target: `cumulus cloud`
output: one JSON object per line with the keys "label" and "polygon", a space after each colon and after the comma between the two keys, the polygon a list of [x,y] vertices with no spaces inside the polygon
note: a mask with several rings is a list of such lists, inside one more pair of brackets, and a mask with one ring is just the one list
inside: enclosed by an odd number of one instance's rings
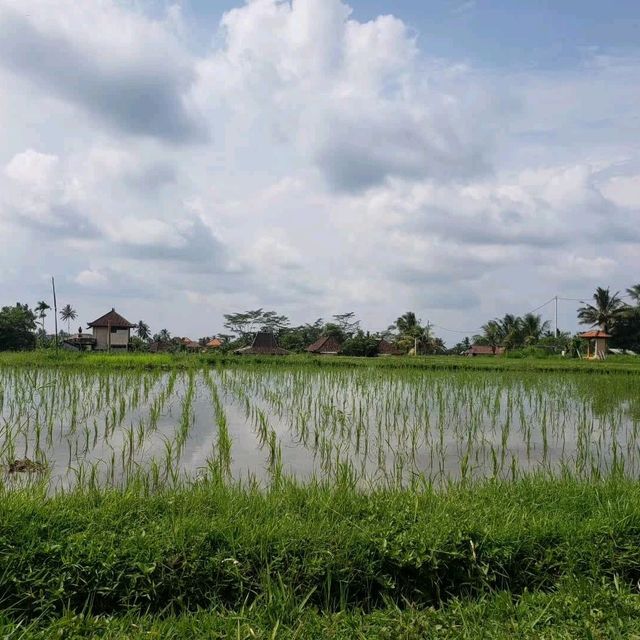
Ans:
{"label": "cumulus cloud", "polygon": [[403,22],[391,16],[381,16],[365,24],[349,19],[350,10],[341,0],[298,0],[290,4],[267,0],[261,0],[231,11],[222,18],[224,46],[199,65],[201,81],[196,93],[204,104],[218,99],[255,105],[255,118],[269,118],[280,139],[290,140],[299,152],[316,164],[332,188],[353,193],[382,183],[389,177],[455,179],[489,171],[488,155],[493,132],[482,115],[492,102],[460,65],[426,64],[418,60],[415,38]]}
{"label": "cumulus cloud", "polygon": [[75,2],[64,0],[54,3],[44,0],[25,3],[18,0],[1,0],[0,5],[0,62],[21,76],[29,79],[60,98],[75,104],[119,129],[131,134],[153,136],[173,142],[183,142],[203,138],[206,133],[202,122],[189,105],[188,92],[194,77],[194,70],[187,54],[162,26],[109,2]]}

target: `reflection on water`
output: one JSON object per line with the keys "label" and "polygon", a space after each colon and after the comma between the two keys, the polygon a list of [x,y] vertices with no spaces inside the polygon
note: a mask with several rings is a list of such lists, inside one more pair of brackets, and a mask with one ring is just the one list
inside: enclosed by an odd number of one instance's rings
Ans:
{"label": "reflection on water", "polygon": [[22,482],[25,474],[7,472],[12,461],[27,459],[46,465],[53,487],[66,487],[76,483],[119,484],[142,472],[155,485],[213,473],[237,479],[251,478],[267,482],[277,473],[301,478],[332,478],[336,473],[348,473],[363,483],[394,484],[416,480],[441,481],[492,476],[513,477],[533,471],[591,476],[616,470],[635,475],[638,469],[638,427],[640,423],[640,401],[636,377],[499,372],[427,372],[369,368],[240,368],[166,373],[77,372],[0,369],[0,461],[6,482]]}

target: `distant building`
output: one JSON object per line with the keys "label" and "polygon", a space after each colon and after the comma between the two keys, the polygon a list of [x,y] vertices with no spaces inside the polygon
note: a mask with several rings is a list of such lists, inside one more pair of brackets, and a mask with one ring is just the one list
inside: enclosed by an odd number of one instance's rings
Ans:
{"label": "distant building", "polygon": [[136,327],[113,309],[87,325],[93,330],[93,335],[96,350],[127,350],[130,338],[130,330]]}
{"label": "distant building", "polygon": [[181,344],[187,351],[199,351],[203,347],[196,341],[194,341],[186,337],[180,339]]}
{"label": "distant building", "polygon": [[464,355],[472,357],[479,356],[499,356],[505,354],[505,348],[500,346],[494,347],[486,345],[479,345],[473,344],[468,350],[464,352]]}
{"label": "distant building", "polygon": [[217,349],[221,347],[223,343],[219,338],[213,338],[206,343],[205,347],[208,349]]}
{"label": "distant building", "polygon": [[96,347],[96,338],[91,334],[86,334],[82,332],[82,327],[78,327],[78,333],[67,336],[64,340],[62,346],[64,349],[80,351],[93,351]]}
{"label": "distant building", "polygon": [[148,351],[151,353],[161,353],[170,352],[176,348],[176,345],[171,341],[160,341],[157,340],[149,342]]}
{"label": "distant building", "polygon": [[288,355],[290,351],[280,348],[277,344],[276,336],[270,332],[258,332],[255,336],[251,345],[246,347],[235,350],[234,353],[240,355]]}
{"label": "distant building", "polygon": [[385,339],[381,339],[378,343],[377,348],[377,356],[398,356],[403,355],[403,351],[399,349],[394,345]]}
{"label": "distant building", "polygon": [[587,359],[604,359],[608,352],[608,341],[611,337],[611,335],[602,330],[591,330],[578,335],[579,337],[587,341]]}
{"label": "distant building", "polygon": [[323,336],[307,347],[306,351],[313,354],[322,355],[338,355],[341,351],[341,347],[339,342],[334,336]]}

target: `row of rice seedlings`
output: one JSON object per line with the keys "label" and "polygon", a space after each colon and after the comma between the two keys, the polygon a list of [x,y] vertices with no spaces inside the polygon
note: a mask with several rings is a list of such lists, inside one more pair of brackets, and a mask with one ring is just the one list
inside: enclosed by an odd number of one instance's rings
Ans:
{"label": "row of rice seedlings", "polygon": [[[281,477],[298,456],[311,460],[306,473],[331,478],[346,470],[360,481],[395,485],[417,482],[445,482],[452,478],[464,481],[484,476],[511,477],[542,469],[552,473],[570,470],[581,477],[623,470],[630,474],[638,470],[640,453],[638,400],[635,387],[626,380],[608,381],[606,396],[578,380],[565,377],[468,372],[452,373],[402,371],[290,368],[264,366],[259,369],[231,369],[222,371],[159,374],[136,373],[0,370],[0,461],[22,457],[49,463],[59,471],[65,466],[76,483],[95,476],[111,484],[148,470],[152,487],[196,472],[180,459],[195,430],[205,429],[193,409],[202,387],[207,389],[217,429],[215,465],[223,477],[230,478],[232,437],[225,406],[239,406],[253,432],[271,479]],[[252,437],[248,430],[233,435],[242,438]],[[283,437],[290,443],[283,456]],[[180,408],[174,417],[173,405]]]}

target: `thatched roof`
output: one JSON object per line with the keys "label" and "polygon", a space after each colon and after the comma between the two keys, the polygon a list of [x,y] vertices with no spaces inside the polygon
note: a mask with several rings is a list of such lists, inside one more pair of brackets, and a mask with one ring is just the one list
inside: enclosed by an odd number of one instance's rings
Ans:
{"label": "thatched roof", "polygon": [[391,355],[396,356],[403,355],[403,352],[391,343],[385,339],[381,339],[377,346],[377,351],[378,355]]}
{"label": "thatched roof", "polygon": [[468,350],[463,353],[466,355],[471,356],[486,355],[490,356],[499,355],[503,355],[505,351],[505,347],[498,346],[494,348],[492,346],[484,345],[477,345],[473,344]]}
{"label": "thatched roof", "polygon": [[341,350],[340,344],[336,338],[332,336],[323,336],[312,344],[308,346],[306,350],[310,353],[323,354],[338,354]]}
{"label": "thatched roof", "polygon": [[116,312],[113,307],[110,311],[87,325],[89,328],[100,327],[123,328],[134,328],[137,326],[131,323],[122,316]]}
{"label": "thatched roof", "polygon": [[258,332],[255,336],[251,345],[243,348],[237,349],[234,353],[241,355],[288,355],[289,351],[278,347],[275,335],[269,332]]}

